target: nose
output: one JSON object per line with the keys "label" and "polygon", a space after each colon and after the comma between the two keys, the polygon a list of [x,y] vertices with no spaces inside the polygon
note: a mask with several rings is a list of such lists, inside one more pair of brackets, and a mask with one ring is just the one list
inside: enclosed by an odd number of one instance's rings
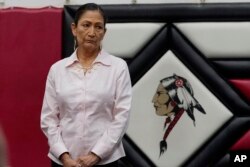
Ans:
{"label": "nose", "polygon": [[152,100],[152,103],[155,103],[157,99],[157,95],[155,93]]}
{"label": "nose", "polygon": [[95,29],[92,25],[89,29],[88,35],[91,37],[94,37],[95,35]]}

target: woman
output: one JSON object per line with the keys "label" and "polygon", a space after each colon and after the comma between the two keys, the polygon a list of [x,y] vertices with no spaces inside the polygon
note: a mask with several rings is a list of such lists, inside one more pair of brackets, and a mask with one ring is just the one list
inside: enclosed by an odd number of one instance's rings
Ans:
{"label": "woman", "polygon": [[74,22],[71,26],[72,32],[76,41],[77,48],[71,56],[55,63],[50,69],[47,80],[41,116],[41,127],[48,139],[50,148],[48,156],[52,159],[52,166],[77,167],[88,167],[97,165],[108,166],[118,166],[118,159],[125,155],[121,140],[128,125],[128,121],[131,104],[131,83],[128,68],[126,62],[121,59],[111,55],[101,49],[101,43],[106,31],[106,18],[101,7],[93,3],[82,5],[77,11]]}
{"label": "woman", "polygon": [[193,90],[189,82],[184,78],[180,76],[175,75],[168,77],[161,80],[152,101],[154,103],[155,111],[156,109],[156,114],[160,116],[167,116],[167,117],[164,124],[164,129],[168,124],[168,126],[164,134],[163,139],[160,143],[160,156],[165,152],[167,148],[167,144],[166,140],[169,134],[172,130],[184,112],[185,111],[186,111],[188,115],[192,120],[195,126],[195,118],[193,113],[194,109],[196,109],[201,112],[201,113],[206,114],[204,110],[197,100],[195,99],[194,95]]}

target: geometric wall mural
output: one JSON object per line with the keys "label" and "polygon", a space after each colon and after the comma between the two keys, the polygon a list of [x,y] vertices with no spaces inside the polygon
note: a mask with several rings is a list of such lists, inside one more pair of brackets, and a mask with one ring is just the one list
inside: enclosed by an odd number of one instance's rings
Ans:
{"label": "geometric wall mural", "polygon": [[[158,166],[179,166],[184,162],[197,150],[228,121],[232,118],[232,114],[185,66],[171,51],[168,51],[133,87],[133,98],[131,118],[130,125],[127,134],[144,153]],[[156,114],[157,110],[168,110],[164,108],[168,100],[164,100],[164,92],[160,92],[163,90],[156,90],[161,80],[168,77],[171,76],[169,81],[165,83],[172,82],[173,88],[169,88],[172,94],[173,100],[175,95],[179,105],[176,111],[167,112],[160,116]],[[159,144],[164,135],[167,131],[171,131],[166,139],[167,147],[166,151],[159,156],[160,151]],[[183,79],[175,79],[171,80],[173,75],[184,76],[189,84],[189,89],[186,89]],[[206,114],[202,113],[195,107],[200,105],[203,108]],[[183,114],[181,116],[175,125],[173,124],[179,114]],[[191,118],[188,114],[190,109],[193,115]],[[185,103],[190,103],[194,106],[193,110],[191,105]],[[184,109],[184,113],[178,110]],[[164,129],[164,123],[167,123],[166,127]],[[191,91],[193,95],[189,95]],[[172,124],[173,129],[170,128]]]}
{"label": "geometric wall mural", "polygon": [[[161,167],[170,166],[194,166],[215,165],[229,153],[231,147],[244,135],[250,130],[250,85],[250,69],[250,54],[248,45],[250,41],[249,33],[250,17],[250,4],[239,4],[206,4],[202,5],[192,4],[104,5],[102,5],[109,18],[107,34],[103,42],[104,49],[126,60],[129,66],[130,73],[133,86],[133,100],[131,116],[129,127],[123,141],[128,156],[121,161],[132,166],[157,166]],[[73,50],[73,38],[71,34],[70,27],[77,6],[65,6],[63,52],[66,58]],[[229,163],[227,158],[224,163]],[[224,31],[222,27],[228,27]]]}

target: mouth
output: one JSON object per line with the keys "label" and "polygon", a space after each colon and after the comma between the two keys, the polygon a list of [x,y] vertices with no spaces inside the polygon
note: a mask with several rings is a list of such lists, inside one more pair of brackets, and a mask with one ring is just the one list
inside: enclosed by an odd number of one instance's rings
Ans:
{"label": "mouth", "polygon": [[87,44],[88,43],[94,44],[96,42],[93,40],[86,40]]}

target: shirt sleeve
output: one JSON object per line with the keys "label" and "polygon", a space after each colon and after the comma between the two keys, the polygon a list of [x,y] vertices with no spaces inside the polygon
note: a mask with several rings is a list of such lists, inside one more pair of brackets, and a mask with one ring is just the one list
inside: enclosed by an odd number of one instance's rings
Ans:
{"label": "shirt sleeve", "polygon": [[59,115],[59,111],[58,104],[56,98],[56,92],[54,74],[52,68],[51,68],[48,75],[46,83],[45,92],[44,96],[42,109],[41,114],[41,128],[45,135],[47,136],[50,149],[50,153],[52,153],[55,157],[59,158],[59,156],[63,153],[68,151],[62,139],[61,134],[60,124]]}
{"label": "shirt sleeve", "polygon": [[114,118],[110,125],[106,130],[102,136],[95,145],[93,149],[91,151],[97,155],[102,159],[103,159],[111,154],[115,147],[120,143],[123,136],[128,126],[128,122],[130,113],[132,96],[132,90],[130,77],[129,72],[127,65],[125,61],[123,61],[123,65],[119,67],[123,68],[121,69],[119,75],[118,74],[116,85],[114,85],[116,88],[115,105],[114,103],[113,114]]}

